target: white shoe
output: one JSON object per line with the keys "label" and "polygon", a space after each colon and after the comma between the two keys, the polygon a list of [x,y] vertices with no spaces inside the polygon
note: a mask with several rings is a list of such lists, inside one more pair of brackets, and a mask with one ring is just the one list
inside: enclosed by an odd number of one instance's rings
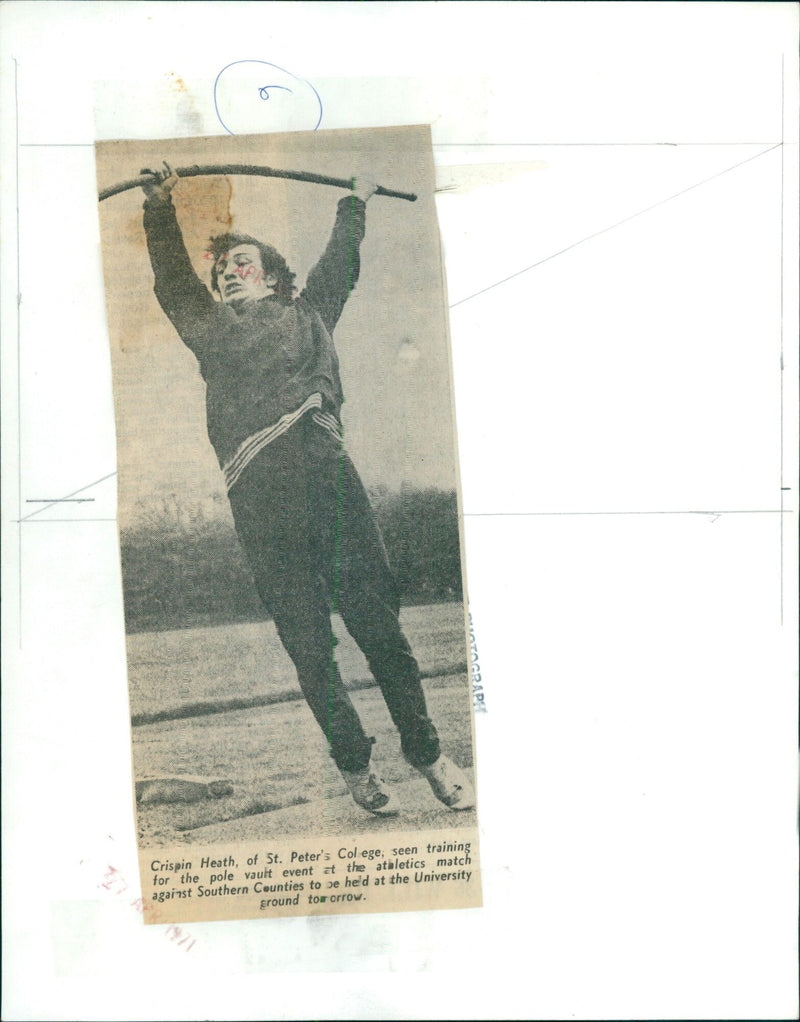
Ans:
{"label": "white shoe", "polygon": [[444,755],[440,756],[434,763],[427,766],[416,767],[427,779],[436,798],[453,810],[462,810],[474,807],[475,803],[475,795],[473,787],[468,777],[450,758]]}
{"label": "white shoe", "polygon": [[389,816],[396,815],[398,811],[390,793],[385,789],[383,780],[368,766],[358,771],[341,771],[354,800],[359,806],[372,813],[378,815]]}

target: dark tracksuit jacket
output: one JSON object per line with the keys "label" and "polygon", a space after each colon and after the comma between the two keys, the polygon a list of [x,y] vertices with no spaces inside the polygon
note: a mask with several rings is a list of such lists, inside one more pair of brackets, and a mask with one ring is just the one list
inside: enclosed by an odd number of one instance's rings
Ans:
{"label": "dark tracksuit jacket", "polygon": [[331,335],[360,272],[359,249],[365,230],[365,203],[353,196],[339,201],[334,229],[324,254],[309,275],[305,290],[292,302],[283,302],[272,296],[245,306],[241,312],[215,299],[195,273],[188,257],[172,203],[145,202],[144,224],[154,273],[156,297],[185,344],[194,352],[206,385],[207,429],[221,466],[226,463],[245,439],[299,407],[310,394],[320,392],[327,407],[338,417],[343,399],[337,357]]}

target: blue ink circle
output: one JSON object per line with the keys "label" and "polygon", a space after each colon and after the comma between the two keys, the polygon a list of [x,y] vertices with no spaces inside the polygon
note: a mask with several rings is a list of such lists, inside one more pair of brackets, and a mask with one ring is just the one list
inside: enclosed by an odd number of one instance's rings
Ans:
{"label": "blue ink circle", "polygon": [[[311,83],[272,63],[256,60],[237,60],[226,65],[217,75],[214,85],[214,104],[218,119],[226,131],[232,135],[238,133],[232,129],[232,116],[237,110],[232,105],[235,84],[239,84],[240,102],[247,105],[244,116],[252,116],[255,123],[248,130],[265,130],[258,123],[258,114],[251,105],[253,101],[271,99],[270,90],[278,89],[296,101],[293,111],[301,119],[305,118],[308,123],[314,121],[312,130],[318,130],[323,114],[322,101],[317,91]],[[300,87],[294,89],[286,85],[273,84],[261,86],[257,84],[258,77],[263,81],[266,76],[263,72],[263,68],[269,68],[286,76]],[[258,65],[258,73],[254,67],[253,84],[235,72],[228,74],[232,69],[242,70],[242,65]],[[270,115],[275,114],[282,105],[279,101],[277,108],[270,104]],[[287,125],[284,130],[299,130],[295,125]],[[285,114],[287,108],[284,104],[282,108]]]}

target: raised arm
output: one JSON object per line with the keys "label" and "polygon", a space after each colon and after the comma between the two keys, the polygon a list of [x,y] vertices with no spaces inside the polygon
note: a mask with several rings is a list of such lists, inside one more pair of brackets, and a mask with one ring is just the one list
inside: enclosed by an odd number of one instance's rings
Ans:
{"label": "raised arm", "polygon": [[354,178],[353,193],[339,201],[333,231],[325,251],[309,275],[301,299],[307,301],[316,308],[328,330],[332,331],[341,315],[345,303],[358,279],[360,271],[359,249],[365,233],[365,213],[366,203],[375,192],[377,185],[367,178]]}
{"label": "raised arm", "polygon": [[155,280],[154,291],[160,304],[182,338],[187,343],[193,329],[207,314],[215,309],[217,303],[195,272],[187,253],[171,196],[171,191],[178,179],[165,163],[165,171],[158,174],[156,181],[143,186],[146,198],[144,206],[144,224],[149,254]]}

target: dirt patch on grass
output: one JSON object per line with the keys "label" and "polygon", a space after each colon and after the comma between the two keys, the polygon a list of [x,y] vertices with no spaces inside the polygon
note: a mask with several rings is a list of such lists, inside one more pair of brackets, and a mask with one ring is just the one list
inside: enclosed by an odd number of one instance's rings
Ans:
{"label": "dirt patch on grass", "polygon": [[[327,745],[304,701],[300,700],[208,716],[142,725],[134,730],[134,773],[185,773],[230,777],[235,788],[231,795],[194,804],[138,805],[137,812],[140,847],[188,844],[199,839],[193,834],[198,828],[272,812],[292,806],[309,806],[308,813],[296,815],[302,832],[320,830],[320,808],[328,800],[347,794],[346,786],[328,754]],[[430,712],[439,730],[444,750],[463,767],[472,766],[472,737],[467,674],[434,678],[424,682]],[[354,694],[353,699],[368,734],[376,737],[375,758],[387,783],[404,783],[418,776],[402,758],[398,736],[379,691],[373,687]]]}

